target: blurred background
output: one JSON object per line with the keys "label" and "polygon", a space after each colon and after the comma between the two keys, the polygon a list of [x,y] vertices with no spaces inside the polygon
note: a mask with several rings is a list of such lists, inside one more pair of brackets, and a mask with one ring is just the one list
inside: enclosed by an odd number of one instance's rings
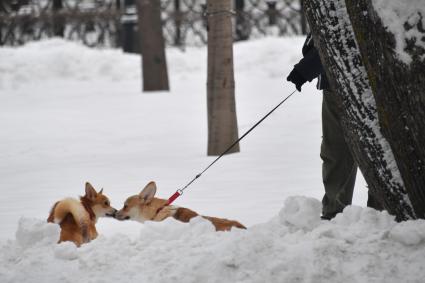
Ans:
{"label": "blurred background", "polygon": [[[0,45],[14,46],[23,44],[29,41],[38,40],[53,37],[60,37],[81,42],[88,46],[95,47],[120,47],[126,52],[138,52],[137,11],[134,0],[1,0],[0,5]],[[302,12],[302,0],[278,0],[274,1],[242,0],[233,0],[234,19],[234,37],[235,41],[247,40],[268,35],[296,35],[305,34],[307,30],[306,21]],[[176,46],[180,47],[205,45],[207,39],[206,20],[204,13],[206,9],[206,0],[161,0],[162,21],[165,42],[169,46]]]}

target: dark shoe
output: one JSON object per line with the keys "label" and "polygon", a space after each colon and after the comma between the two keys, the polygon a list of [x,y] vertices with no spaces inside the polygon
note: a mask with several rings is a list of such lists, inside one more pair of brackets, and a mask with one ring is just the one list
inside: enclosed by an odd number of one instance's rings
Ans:
{"label": "dark shoe", "polygon": [[333,215],[328,214],[326,215],[322,215],[321,218],[323,220],[328,220],[328,221],[335,217],[337,215],[335,214],[331,214]]}

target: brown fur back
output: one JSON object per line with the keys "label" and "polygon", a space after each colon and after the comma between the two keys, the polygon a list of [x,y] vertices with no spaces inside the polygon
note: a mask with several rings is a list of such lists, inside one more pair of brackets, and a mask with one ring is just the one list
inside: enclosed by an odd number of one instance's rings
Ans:
{"label": "brown fur back", "polygon": [[70,241],[74,242],[77,246],[81,246],[81,245],[97,238],[98,234],[93,221],[89,221],[88,225],[84,224],[78,225],[72,215],[68,214],[60,224],[61,229],[60,238],[58,243],[66,241]]}
{"label": "brown fur back", "polygon": [[181,207],[179,208],[178,208],[173,216],[175,219],[185,223],[189,222],[192,218],[196,217],[199,215],[197,213],[191,210],[186,208]]}
{"label": "brown fur back", "polygon": [[[237,221],[219,218],[215,217],[203,216],[202,217],[210,221],[215,227],[216,231],[228,231],[232,229],[232,227],[234,227],[242,229],[246,229],[246,227],[241,224]],[[193,218],[199,216],[197,213],[187,208],[180,207],[182,208],[178,208],[173,216],[175,219],[186,223],[190,221]]]}

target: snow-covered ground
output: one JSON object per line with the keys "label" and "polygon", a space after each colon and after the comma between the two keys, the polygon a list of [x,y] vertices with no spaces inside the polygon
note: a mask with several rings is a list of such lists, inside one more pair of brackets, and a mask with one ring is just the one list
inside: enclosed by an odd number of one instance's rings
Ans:
{"label": "snow-covered ground", "polygon": [[[0,282],[205,282],[422,282],[425,277],[425,221],[414,221],[398,224],[389,215],[364,208],[368,194],[363,178],[359,175],[352,207],[330,222],[319,220],[323,192],[319,151],[321,139],[321,94],[312,83],[303,87],[302,93],[294,96],[241,142],[241,153],[224,157],[191,186],[174,204],[188,207],[202,214],[235,219],[248,226],[248,230],[216,233],[208,222],[199,218],[186,225],[172,220],[159,223],[118,222],[112,219],[100,219],[97,226],[101,237],[79,249],[68,243],[57,245],[58,226],[44,223],[52,204],[59,199],[83,194],[85,181],[89,181],[99,190],[102,186],[116,208],[120,208],[126,197],[139,192],[148,181],[155,180],[158,186],[158,197],[166,198],[189,181],[214,159],[206,156],[207,135],[206,92],[206,48],[188,48],[185,53],[172,49],[167,50],[171,92],[142,93],[140,79],[140,57],[115,50],[95,50],[57,39],[29,44],[20,48],[0,48],[0,210],[1,222],[0,245]],[[300,57],[303,38],[268,38],[234,45],[237,111],[240,135],[246,131],[294,88],[284,79]]]}

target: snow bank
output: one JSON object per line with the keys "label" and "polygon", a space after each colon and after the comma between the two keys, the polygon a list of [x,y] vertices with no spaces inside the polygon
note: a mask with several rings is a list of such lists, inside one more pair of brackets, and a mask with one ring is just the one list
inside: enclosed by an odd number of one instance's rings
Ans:
{"label": "snow bank", "polygon": [[290,197],[286,199],[284,208],[281,211],[279,215],[280,219],[285,223],[291,224],[299,228],[306,228],[304,229],[315,228],[319,224],[322,207],[321,203],[316,200],[312,198],[302,197]]}
{"label": "snow bank", "polygon": [[[117,49],[100,49],[90,48],[79,43],[56,38],[29,43],[20,47],[0,47],[0,89],[18,88],[30,84],[61,80],[78,81],[109,81],[116,82],[141,79],[141,57],[136,54],[125,53]],[[239,43],[235,55],[235,67],[237,73],[256,72],[256,76],[262,74],[283,80],[282,68],[292,67],[294,60],[298,60],[301,55],[301,51],[293,47],[302,46],[304,38],[292,37],[285,41],[278,38],[269,38],[247,42]],[[167,64],[172,77],[177,75],[185,77],[189,74],[206,72],[206,64],[207,60],[205,48],[188,47],[185,52],[171,48],[167,49]],[[294,56],[292,50],[296,51]]]}
{"label": "snow bank", "polygon": [[215,232],[212,225],[200,217],[186,224],[170,220],[159,223],[133,224],[141,227],[140,237],[131,238],[123,234],[106,237],[101,236],[94,241],[79,248],[70,243],[54,244],[60,233],[55,225],[36,219],[21,218],[15,240],[2,245],[0,249],[0,281],[5,282],[172,282],[379,282],[420,282],[425,276],[423,261],[425,254],[425,220],[396,223],[390,215],[367,208],[348,207],[332,221],[318,220],[321,204],[317,199],[302,197],[287,198],[280,214],[267,223],[254,226],[247,230],[234,230],[230,232]]}
{"label": "snow bank", "polygon": [[[382,21],[384,26],[394,35],[396,42],[396,52],[400,60],[408,65],[412,62],[412,58],[406,51],[407,41],[413,41],[416,45],[425,50],[425,44],[423,26],[425,22],[423,19],[425,16],[425,0],[411,0],[407,1],[391,0],[373,0],[372,2],[374,7]],[[406,24],[411,27],[407,31],[405,26]],[[425,60],[425,55],[421,55],[421,60]]]}
{"label": "snow bank", "polygon": [[[97,79],[105,79],[116,81],[127,79],[136,79],[140,77],[140,72],[139,61],[134,59],[134,55],[122,54],[122,51],[109,49],[92,49],[75,42],[66,41],[58,38],[29,43],[21,47],[4,47],[0,48],[1,65],[0,70],[0,87],[18,87],[25,84],[37,82],[41,83],[48,80],[71,79],[86,81]],[[130,72],[123,72],[123,70],[133,70]]]}

